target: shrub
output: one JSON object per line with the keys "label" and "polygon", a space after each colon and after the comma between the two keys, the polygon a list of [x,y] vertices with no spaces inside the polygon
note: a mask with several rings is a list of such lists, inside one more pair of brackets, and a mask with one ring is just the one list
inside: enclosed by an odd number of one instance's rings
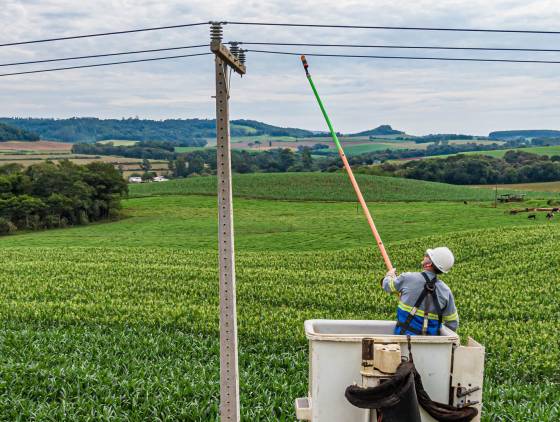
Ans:
{"label": "shrub", "polygon": [[17,229],[17,228],[11,221],[4,218],[0,217],[0,235],[6,235],[14,233]]}

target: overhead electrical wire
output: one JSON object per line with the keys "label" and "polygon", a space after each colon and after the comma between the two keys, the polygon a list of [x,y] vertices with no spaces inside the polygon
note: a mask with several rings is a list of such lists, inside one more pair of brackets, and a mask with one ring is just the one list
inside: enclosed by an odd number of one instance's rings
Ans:
{"label": "overhead electrical wire", "polygon": [[177,25],[165,26],[145,28],[99,33],[80,35],[62,37],[41,39],[35,40],[6,43],[0,44],[0,47],[14,46],[28,44],[43,43],[55,41],[59,41],[79,39],[97,37],[117,35],[153,31],[183,28],[204,25],[208,25],[210,22],[201,22],[197,23],[183,24]]}
{"label": "overhead electrical wire", "polygon": [[251,45],[280,46],[289,46],[302,47],[300,46],[317,47],[354,48],[372,48],[395,49],[420,49],[443,50],[456,50],[479,51],[502,51],[525,52],[560,52],[560,49],[548,49],[526,48],[511,48],[489,47],[465,47],[443,46],[421,46],[399,45],[387,45],[347,44],[335,44],[313,43],[291,43],[269,42],[251,42],[233,41],[226,44]]}
{"label": "overhead electrical wire", "polygon": [[0,73],[0,77],[19,75],[40,73],[51,72],[75,69],[89,68],[107,66],[125,64],[132,63],[149,62],[154,61],[175,59],[199,56],[211,55],[211,52],[207,52],[205,53],[200,53],[184,55],[168,56],[152,58],[133,60],[114,62],[74,66],[58,68],[44,69],[28,71],[16,72],[1,74]]}
{"label": "overhead electrical wire", "polygon": [[[539,52],[560,52],[560,49],[542,49],[520,48],[467,47],[424,46],[381,45],[345,44],[296,43],[258,42],[252,42],[232,41],[225,44],[248,45],[292,46],[330,47],[355,48],[374,48],[397,49],[425,49],[448,50],[464,50],[487,51],[506,51]],[[195,48],[208,47],[210,44],[198,44],[200,45],[183,46],[163,48],[130,51],[79,56],[18,62],[4,63],[0,63],[0,67],[35,64],[64,61],[87,59],[126,55],[147,53],[169,51]]]}
{"label": "overhead electrical wire", "polygon": [[[467,58],[451,57],[393,56],[371,55],[330,54],[326,53],[304,53],[280,51],[263,50],[245,49],[246,52],[281,55],[299,56],[303,54],[307,56],[324,57],[357,58],[386,59],[411,60],[422,60],[476,62],[520,63],[551,64],[560,64],[560,61],[544,60],[499,59]],[[135,63],[176,59],[199,56],[211,55],[211,52],[160,57],[104,63],[72,66],[57,68],[15,72],[0,74],[0,77],[51,72],[75,69],[90,68]],[[54,59],[45,61],[55,61],[62,60],[79,59],[79,56],[74,58]],[[132,54],[136,52],[125,52],[121,53],[113,53],[108,55],[119,54]],[[96,55],[83,57],[101,57],[105,55]],[[160,51],[169,50],[167,49],[154,49]],[[1,66],[7,66],[8,64],[0,65]],[[143,50],[147,52],[151,50]],[[144,51],[137,51],[139,53]]]}
{"label": "overhead electrical wire", "polygon": [[165,48],[120,52],[81,56],[70,57],[50,59],[39,60],[19,62],[5,63],[0,63],[0,67],[23,65],[44,63],[53,62],[75,60],[95,58],[136,54],[158,52],[177,50],[194,48],[203,47],[208,47],[210,44],[199,44],[201,45],[184,46]]}
{"label": "overhead electrical wire", "polygon": [[[334,28],[347,29],[397,30],[416,31],[436,31],[459,32],[509,33],[528,34],[546,34],[559,35],[560,31],[534,30],[502,29],[460,28],[432,27],[385,26],[345,25],[319,24],[288,23],[266,22],[217,21],[223,25],[271,26],[288,27]],[[0,44],[0,47],[4,47],[31,44],[70,40],[87,38],[118,35],[172,29],[192,27],[212,24],[212,21],[152,27],[97,33],[60,37],[55,37],[42,39],[4,43]]]}
{"label": "overhead electrical wire", "polygon": [[[233,42],[225,42],[230,45],[263,46],[307,47],[351,48],[371,48],[425,50],[491,51],[520,52],[560,52],[560,49],[489,47],[463,47],[432,45],[398,45],[376,44],[349,44],[305,43],[258,42]],[[560,34],[560,31],[455,28],[425,27],[371,26],[308,24],[263,22],[245,22],[224,21],[220,24],[296,27],[363,29],[413,30],[424,31],[488,32],[497,33],[550,34]],[[477,58],[453,57],[395,56],[382,55],[329,53],[304,53],[309,56],[324,57],[357,58],[440,61],[485,62],[513,63],[560,64],[560,61],[552,60]],[[0,44],[0,47],[65,40],[116,35],[152,31],[198,26],[214,23],[210,21],[204,22],[145,28],[52,38]],[[1,67],[86,59],[157,52],[203,47],[208,47],[209,43],[196,45],[119,52],[16,62],[0,64]],[[144,62],[208,55],[213,53],[208,52],[204,53],[171,56],[72,66],[56,68],[25,71],[0,74],[0,77],[18,75],[49,72]],[[286,51],[250,49],[244,49],[247,52],[282,55],[300,55],[303,53]]]}
{"label": "overhead electrical wire", "polygon": [[389,59],[412,60],[425,60],[448,61],[488,62],[515,63],[527,63],[550,64],[560,64],[560,61],[538,60],[505,59],[494,59],[472,58],[435,57],[396,56],[366,55],[335,54],[321,53],[302,53],[279,51],[246,49],[245,51],[250,52],[267,54],[288,55],[299,56],[303,55],[307,56],[328,57],[355,58]]}
{"label": "overhead electrical wire", "polygon": [[222,24],[258,26],[270,26],[293,27],[333,28],[348,29],[362,29],[385,30],[400,30],[423,31],[439,31],[462,32],[475,32],[498,33],[540,34],[548,34],[559,35],[560,31],[532,30],[500,29],[461,28],[429,27],[417,27],[395,26],[372,26],[350,25],[307,24],[289,23],[257,22],[223,21]]}

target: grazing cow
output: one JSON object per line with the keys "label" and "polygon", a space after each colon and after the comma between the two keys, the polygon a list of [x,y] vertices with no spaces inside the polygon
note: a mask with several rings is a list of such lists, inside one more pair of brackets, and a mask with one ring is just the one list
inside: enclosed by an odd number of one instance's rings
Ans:
{"label": "grazing cow", "polygon": [[553,212],[548,212],[546,215],[547,220],[549,220],[550,221],[554,216]]}
{"label": "grazing cow", "polygon": [[531,219],[536,220],[536,214],[529,214],[528,217],[528,219]]}
{"label": "grazing cow", "polygon": [[463,202],[465,203],[463,204],[468,205],[468,202],[466,201]]}

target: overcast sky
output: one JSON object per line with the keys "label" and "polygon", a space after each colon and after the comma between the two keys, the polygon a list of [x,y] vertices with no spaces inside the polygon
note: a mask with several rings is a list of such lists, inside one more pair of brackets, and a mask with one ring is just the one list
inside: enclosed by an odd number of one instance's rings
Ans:
{"label": "overcast sky", "polygon": [[[560,129],[560,65],[514,64],[326,58],[310,57],[310,68],[336,129],[343,132],[354,132],[385,124],[412,134],[459,133],[485,134],[493,130],[516,129]],[[420,26],[560,30],[560,9],[558,1],[533,0],[414,0],[325,1],[277,0],[241,1],[135,0],[2,0],[0,11],[0,43],[215,20],[394,26]],[[135,117],[159,119],[172,118],[214,118],[214,71],[212,55],[194,58],[0,78],[0,116],[41,117],[93,116],[103,118]],[[298,57],[248,53],[246,77],[232,77],[231,118],[254,119],[277,125],[324,131],[325,126],[305,77]],[[233,26],[225,26],[224,41],[339,43],[560,48],[560,35],[536,35],[328,29]],[[0,63],[154,48],[163,48],[206,43],[209,38],[207,26],[0,48]],[[460,52],[354,49],[355,54],[405,55],[453,57],[482,57],[560,60],[560,53]],[[335,53],[342,49],[271,47],[283,51]],[[0,68],[2,72],[53,67],[71,64],[65,63]],[[166,52],[136,55],[132,59],[179,54]],[[87,61],[91,63],[115,60],[111,58]]]}

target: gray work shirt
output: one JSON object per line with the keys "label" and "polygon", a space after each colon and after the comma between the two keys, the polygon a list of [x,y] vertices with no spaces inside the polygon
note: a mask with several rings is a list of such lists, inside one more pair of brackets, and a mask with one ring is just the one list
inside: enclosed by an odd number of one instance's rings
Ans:
{"label": "gray work shirt", "polygon": [[[423,290],[426,282],[424,278],[420,272],[408,272],[402,274],[397,277],[386,276],[383,280],[383,288],[386,292],[398,294],[400,298],[398,308],[407,312],[410,312]],[[452,330],[456,331],[459,323],[459,319],[453,295],[449,287],[442,281],[438,279],[436,285],[436,293],[443,316],[443,324]],[[425,300],[419,307],[416,315],[423,317],[427,306],[428,317],[431,319],[437,319],[437,311],[432,300]],[[426,270],[425,272],[431,280],[437,275],[432,272]]]}

